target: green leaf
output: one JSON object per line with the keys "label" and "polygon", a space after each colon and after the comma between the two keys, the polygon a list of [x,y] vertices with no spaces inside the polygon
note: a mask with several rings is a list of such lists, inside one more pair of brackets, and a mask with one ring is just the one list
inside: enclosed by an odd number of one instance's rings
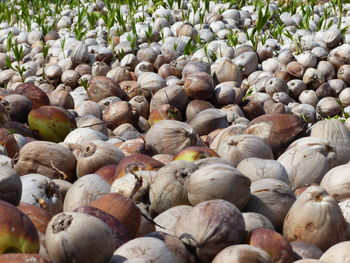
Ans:
{"label": "green leaf", "polygon": [[205,4],[205,11],[209,12],[209,4],[210,4],[209,0],[204,0]]}
{"label": "green leaf", "polygon": [[8,35],[6,41],[7,39],[6,46],[8,51],[10,51],[12,47],[12,44],[13,34],[11,31]]}
{"label": "green leaf", "polygon": [[254,87],[252,86],[250,87],[249,87],[245,95],[242,100],[242,102],[246,100],[247,100],[248,97],[253,94],[254,90]]}
{"label": "green leaf", "polygon": [[134,20],[131,21],[131,26],[133,34],[136,35],[137,35],[136,24]]}
{"label": "green leaf", "polygon": [[147,32],[146,30],[145,32],[146,36],[149,43],[150,43],[152,39],[153,31],[151,26],[148,26]]}
{"label": "green leaf", "polygon": [[234,33],[231,31],[227,36],[227,41],[230,46],[236,47],[238,43],[238,36],[236,32]]}
{"label": "green leaf", "polygon": [[189,55],[189,56],[193,54],[196,48],[196,46],[194,42],[193,43],[192,39],[189,39],[189,40],[186,44],[184,48],[184,55]]}
{"label": "green leaf", "polygon": [[10,58],[8,55],[5,60],[6,67],[10,69],[13,69],[12,63]]}
{"label": "green leaf", "polygon": [[176,51],[177,51],[178,45],[177,41],[176,43],[175,41],[173,45],[173,50]]}
{"label": "green leaf", "polygon": [[48,45],[44,42],[43,49],[43,55],[45,59],[47,57],[50,46]]}

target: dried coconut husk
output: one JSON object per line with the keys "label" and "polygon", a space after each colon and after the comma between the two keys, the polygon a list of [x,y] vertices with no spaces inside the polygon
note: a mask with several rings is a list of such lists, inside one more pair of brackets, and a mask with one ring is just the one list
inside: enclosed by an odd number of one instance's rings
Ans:
{"label": "dried coconut husk", "polygon": [[191,205],[195,205],[201,202],[214,199],[220,199],[228,201],[233,204],[238,208],[241,209],[246,205],[250,198],[250,179],[242,174],[235,168],[230,165],[219,163],[213,164],[205,165],[200,168],[190,175],[186,183],[187,184],[186,188],[188,193],[188,199]]}
{"label": "dried coconut husk", "polygon": [[151,111],[156,108],[163,104],[169,104],[175,107],[180,110],[183,115],[185,112],[186,107],[189,103],[189,99],[184,90],[183,86],[175,85],[171,85],[173,86],[168,86],[154,93],[151,99],[150,104],[150,111]]}
{"label": "dried coconut husk", "polygon": [[342,165],[337,166],[327,172],[322,179],[322,180],[319,185],[326,189],[329,194],[339,202],[339,201],[343,201],[349,198],[350,196],[350,192],[349,187],[350,179],[349,175],[350,171],[350,161],[349,163]]}
{"label": "dried coconut husk", "polygon": [[227,116],[225,112],[219,109],[207,109],[198,113],[189,123],[197,133],[199,135],[207,135],[214,130],[218,128],[227,128],[229,125],[227,118]]}
{"label": "dried coconut husk", "polygon": [[14,168],[19,174],[24,175],[30,173],[38,173],[46,176],[52,179],[63,179],[67,180],[71,182],[75,180],[75,170],[77,161],[74,155],[69,148],[63,146],[52,142],[42,141],[35,141],[25,144],[19,152],[18,156],[14,160]]}
{"label": "dried coconut husk", "polygon": [[346,240],[347,230],[347,224],[340,208],[338,205],[336,200],[329,195],[325,189],[319,186],[310,186],[300,195],[290,209],[284,221],[283,234],[289,241],[296,241],[301,240],[315,245],[324,251],[333,245],[339,242]]}
{"label": "dried coconut husk", "polygon": [[280,230],[283,225],[283,221],[289,210],[289,209],[295,201],[295,196],[293,192],[289,186],[284,182],[276,179],[267,178],[254,181],[251,185],[251,193],[252,195],[248,203],[245,207],[245,211],[252,212],[256,212],[261,214],[268,218],[274,226],[276,230]]}
{"label": "dried coconut husk", "polygon": [[319,184],[326,173],[329,169],[329,165],[327,160],[325,156],[313,149],[305,146],[296,146],[298,147],[293,147],[285,152],[278,158],[278,162],[280,162],[285,168],[288,174],[289,181],[290,185],[293,190],[306,185],[310,185],[313,183]]}
{"label": "dried coconut husk", "polygon": [[181,160],[176,160],[178,161],[173,161],[161,168],[158,172],[156,177],[150,186],[149,196],[150,200],[150,208],[151,214],[159,214],[168,209],[175,206],[180,205],[189,205],[190,203],[188,199],[187,182],[192,173],[197,169],[196,165],[190,162]]}
{"label": "dried coconut husk", "polygon": [[272,260],[270,256],[262,249],[254,246],[243,244],[239,244],[241,245],[236,245],[230,246],[224,249],[216,256],[212,262],[213,263],[225,263],[229,262],[242,263],[248,262],[255,263],[272,263]]}
{"label": "dried coconut husk", "polygon": [[274,157],[270,147],[267,143],[257,136],[244,134],[244,135],[227,136],[222,136],[219,141],[218,144],[217,152],[221,158],[228,162],[235,167],[243,160],[250,157],[256,157],[266,159],[273,159]]}
{"label": "dried coconut husk", "polygon": [[320,262],[331,263],[331,262],[342,263],[347,263],[349,259],[349,253],[350,245],[350,241],[344,241],[334,245],[327,250],[320,258]]}
{"label": "dried coconut husk", "polygon": [[198,136],[192,127],[188,124],[179,121],[171,120],[163,120],[154,124],[148,131],[145,137],[146,143],[150,145],[155,149],[156,153],[164,154],[170,154],[174,155],[185,148],[196,145]]}
{"label": "dried coconut husk", "polygon": [[214,257],[223,249],[228,246],[241,243],[245,234],[243,217],[240,211],[232,204],[226,201],[217,199],[199,203],[191,210],[187,213],[181,216],[175,227],[175,234],[187,245],[194,248],[199,261],[204,263],[211,262]]}
{"label": "dried coconut husk", "polygon": [[338,120],[334,119],[327,120],[327,119],[318,122],[312,126],[311,132],[310,136],[313,136],[319,138],[328,140],[330,143],[330,145],[334,150],[335,148],[337,165],[345,164],[350,161],[350,132],[342,122]]}
{"label": "dried coconut husk", "polygon": [[77,174],[78,178],[87,174],[93,173],[100,168],[106,165],[114,164],[118,164],[125,156],[122,151],[112,144],[102,141],[92,141],[94,142],[89,142],[82,145],[78,147],[76,155],[77,157],[76,175]]}

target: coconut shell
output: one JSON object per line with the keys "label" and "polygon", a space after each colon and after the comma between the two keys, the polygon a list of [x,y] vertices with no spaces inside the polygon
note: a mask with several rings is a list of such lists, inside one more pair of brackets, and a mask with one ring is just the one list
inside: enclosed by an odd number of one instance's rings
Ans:
{"label": "coconut shell", "polygon": [[347,232],[348,241],[350,238],[350,199],[346,199],[346,200],[339,202],[338,204],[341,209],[345,219],[347,222],[348,229]]}
{"label": "coconut shell", "polygon": [[[151,182],[153,181],[157,174],[157,171],[135,171],[127,174],[122,177],[116,179],[111,186],[111,193],[117,193],[121,194],[126,197],[132,199],[136,203],[140,205],[144,205],[148,207],[149,201],[148,203],[149,197],[149,187]],[[154,225],[153,230],[149,232],[154,231]]]}
{"label": "coconut shell", "polygon": [[[115,179],[115,173],[116,169],[119,164],[117,165],[113,164],[111,165],[107,165],[102,167],[96,171],[94,173],[98,175],[109,184],[111,185]],[[125,159],[124,157],[123,161]]]}
{"label": "coconut shell", "polygon": [[6,106],[8,113],[9,114],[12,121],[18,121],[16,122],[26,123],[28,120],[28,114],[32,109],[32,103],[29,98],[23,95],[15,94],[9,94],[11,95],[6,95],[3,99],[2,97],[1,103]]}
{"label": "coconut shell", "polygon": [[137,109],[129,103],[125,101],[115,101],[117,102],[113,102],[107,107],[103,110],[103,121],[107,123],[107,127],[113,130],[114,129],[118,127],[120,125],[125,123],[129,123],[136,126],[139,118],[139,113]]}
{"label": "coconut shell", "polygon": [[31,110],[28,116],[28,121],[29,127],[33,130],[38,133],[40,139],[48,141],[58,142],[62,142],[65,138],[76,126],[75,120],[69,112],[62,108],[57,106],[42,106],[39,108]]}
{"label": "coconut shell", "polygon": [[307,126],[306,125],[301,118],[295,115],[279,114],[267,114],[259,117],[251,121],[246,129],[244,133],[247,134],[252,134],[257,136],[263,139],[266,143],[270,145],[276,157],[280,155],[291,142],[305,134]]}
{"label": "coconut shell", "polygon": [[217,152],[218,148],[220,144],[221,137],[225,137],[232,136],[241,135],[245,129],[247,125],[243,124],[234,124],[224,129],[217,130],[208,135],[210,137],[212,137],[212,139],[208,139],[207,137],[207,140],[211,140],[209,144],[210,148]]}
{"label": "coconut shell", "polygon": [[305,146],[314,150],[320,153],[326,157],[329,167],[329,168],[333,168],[336,164],[336,153],[334,148],[333,148],[328,140],[311,136],[306,136],[308,137],[303,137],[299,139],[298,139],[288,146],[287,150],[291,149],[293,147],[301,146]]}

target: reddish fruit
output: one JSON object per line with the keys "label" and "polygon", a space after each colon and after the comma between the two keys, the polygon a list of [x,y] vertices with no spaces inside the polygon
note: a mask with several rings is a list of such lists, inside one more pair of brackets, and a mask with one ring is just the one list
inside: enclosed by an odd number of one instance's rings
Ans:
{"label": "reddish fruit", "polygon": [[38,233],[34,225],[28,216],[11,204],[0,200],[0,254],[11,253],[38,253],[40,245]]}
{"label": "reddish fruit", "polygon": [[15,134],[13,133],[20,134],[25,137],[33,137],[34,135],[33,133],[27,125],[19,122],[11,121],[9,121],[1,125],[1,127],[7,129],[9,133]]}
{"label": "reddish fruit", "polygon": [[100,198],[90,203],[89,205],[100,209],[107,213],[111,214],[113,216],[117,219],[125,226],[129,233],[132,238],[135,237],[140,227],[142,214],[140,210],[134,203],[131,199],[127,198],[120,194],[114,193],[110,193],[104,195]]}
{"label": "reddish fruit", "polygon": [[152,158],[152,157],[142,154],[134,154],[124,158],[118,165],[115,171],[115,179],[121,177],[130,172],[133,172],[143,170],[151,171],[153,170],[157,170],[164,166],[165,165],[161,162]]}
{"label": "reddish fruit", "polygon": [[50,101],[48,96],[47,95],[43,90],[31,83],[25,83],[17,86],[15,90],[15,93],[23,95],[30,99],[32,103],[33,109],[36,109],[42,106],[46,105],[50,105]]}
{"label": "reddish fruit", "polygon": [[28,115],[28,119],[29,125],[31,129],[37,131],[39,135],[42,140],[50,141],[58,143],[58,142],[62,142],[69,132],[76,127],[75,122],[71,120],[71,119],[67,112],[62,108],[55,106],[41,106],[40,108],[32,110]]}
{"label": "reddish fruit", "polygon": [[173,160],[183,160],[187,161],[192,162],[196,160],[205,158],[210,157],[219,157],[219,155],[213,150],[209,148],[200,146],[192,146],[187,148],[186,148],[176,154]]}
{"label": "reddish fruit", "polygon": [[149,124],[152,125],[157,122],[165,119],[170,120],[176,120],[181,121],[182,119],[182,115],[180,111],[175,107],[171,105],[167,104],[163,104],[161,105],[155,109],[152,110],[149,116],[148,121]]}
{"label": "reddish fruit", "polygon": [[91,215],[101,220],[106,223],[112,232],[114,237],[115,245],[116,248],[129,241],[130,239],[129,233],[123,224],[113,216],[95,207],[89,206],[85,206],[77,208],[73,211],[75,212],[79,212]]}
{"label": "reddish fruit", "polygon": [[287,114],[265,114],[251,121],[248,126],[244,132],[246,134],[250,134],[255,135],[263,139],[272,149],[276,157],[283,153],[287,146],[293,141],[304,134],[306,131],[307,126],[301,118],[295,115]]}
{"label": "reddish fruit", "polygon": [[100,168],[94,173],[98,175],[109,184],[111,185],[115,179],[115,172],[118,165],[113,164],[111,165],[107,165]]}
{"label": "reddish fruit", "polygon": [[32,205],[25,203],[22,202],[17,208],[27,215],[33,223],[38,231],[45,235],[45,232],[48,224],[52,217],[49,213],[48,211],[43,208]]}
{"label": "reddish fruit", "polygon": [[19,152],[20,148],[17,143],[14,136],[5,129],[4,128],[0,128],[0,145],[2,145],[6,150],[9,157],[12,158]]}
{"label": "reddish fruit", "polygon": [[273,262],[277,262],[290,263],[294,261],[294,253],[292,248],[289,242],[280,234],[272,230],[265,228],[258,228],[253,230],[248,238],[248,244],[254,246],[258,247],[266,251],[272,258]]}

